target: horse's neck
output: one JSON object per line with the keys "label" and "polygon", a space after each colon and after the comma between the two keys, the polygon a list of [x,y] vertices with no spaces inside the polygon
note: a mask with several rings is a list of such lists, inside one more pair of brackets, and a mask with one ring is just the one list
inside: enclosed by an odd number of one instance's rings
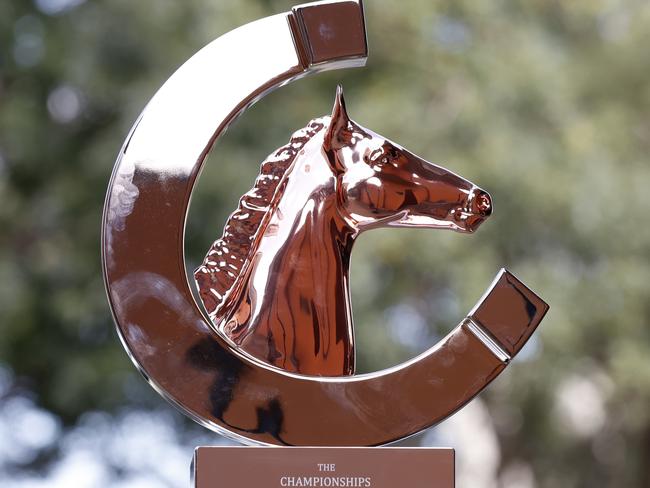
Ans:
{"label": "horse's neck", "polygon": [[354,366],[352,327],[348,282],[349,270],[349,257],[355,234],[338,212],[335,179],[320,149],[319,141],[310,141],[287,174],[286,186],[261,239],[234,310],[222,327],[224,332],[244,350],[286,370],[307,374],[334,375],[351,374]]}

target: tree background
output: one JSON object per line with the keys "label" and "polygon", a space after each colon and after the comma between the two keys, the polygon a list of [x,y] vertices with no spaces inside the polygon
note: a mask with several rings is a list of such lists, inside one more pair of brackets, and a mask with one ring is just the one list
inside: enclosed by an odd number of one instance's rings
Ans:
{"label": "tree background", "polygon": [[[459,321],[482,294],[500,267],[506,266],[552,305],[535,337],[510,368],[467,408],[439,427],[408,441],[412,444],[455,446],[458,453],[458,487],[650,487],[650,229],[648,225],[650,174],[650,3],[640,0],[409,0],[366,0],[371,55],[367,68],[326,74],[296,83],[267,97],[233,126],[208,162],[193,200],[186,241],[189,266],[196,264],[255,177],[260,161],[312,118],[330,113],[336,83],[343,82],[351,116],[358,122],[489,190],[495,201],[495,215],[474,235],[408,230],[373,231],[364,236],[354,252],[352,283],[361,372],[394,365],[427,349]],[[101,279],[99,233],[104,194],[117,151],[135,118],[158,87],[188,57],[212,39],[248,21],[290,9],[289,0],[3,0],[0,11],[0,485],[12,487],[184,487],[193,446],[222,441],[186,420],[154,393],[130,363],[115,334]]]}

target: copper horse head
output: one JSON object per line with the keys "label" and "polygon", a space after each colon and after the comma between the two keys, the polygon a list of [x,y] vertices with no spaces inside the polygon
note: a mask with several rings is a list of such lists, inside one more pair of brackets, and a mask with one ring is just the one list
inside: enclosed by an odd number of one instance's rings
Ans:
{"label": "copper horse head", "polygon": [[359,231],[378,226],[445,228],[463,232],[473,232],[491,214],[492,206],[490,196],[470,182],[413,154],[391,141],[355,123],[348,117],[341,88],[339,86],[331,122],[325,137],[324,146],[332,169],[341,177],[337,190],[341,198],[342,208]]}
{"label": "copper horse head", "polygon": [[349,264],[353,243],[361,232],[378,227],[423,227],[472,233],[492,212],[490,195],[472,183],[411,153],[398,145],[358,125],[348,117],[342,91],[339,86],[332,116],[315,120],[293,136],[289,144],[272,154],[263,164],[254,188],[241,198],[239,207],[231,216],[222,237],[214,243],[195,275],[201,298],[217,330],[244,352],[282,369],[302,374],[325,376],[351,375],[354,371],[354,340],[349,288]]}

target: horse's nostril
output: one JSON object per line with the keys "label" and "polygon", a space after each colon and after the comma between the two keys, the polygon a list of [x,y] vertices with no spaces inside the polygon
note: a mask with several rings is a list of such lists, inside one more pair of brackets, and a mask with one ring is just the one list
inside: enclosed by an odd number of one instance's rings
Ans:
{"label": "horse's nostril", "polygon": [[475,207],[478,212],[483,215],[490,215],[492,210],[492,202],[489,194],[483,191],[478,191],[474,199]]}

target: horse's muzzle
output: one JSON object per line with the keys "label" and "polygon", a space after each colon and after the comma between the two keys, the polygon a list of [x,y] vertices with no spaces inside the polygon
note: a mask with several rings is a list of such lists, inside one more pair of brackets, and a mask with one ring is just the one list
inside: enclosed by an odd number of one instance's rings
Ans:
{"label": "horse's muzzle", "polygon": [[490,216],[492,212],[492,199],[488,193],[480,189],[476,189],[472,192],[471,201],[471,208],[474,213],[479,214],[484,217]]}
{"label": "horse's muzzle", "polygon": [[493,206],[491,197],[488,193],[481,189],[475,188],[471,193],[468,200],[469,215],[466,222],[466,230],[473,233],[482,223],[486,219],[492,214]]}

